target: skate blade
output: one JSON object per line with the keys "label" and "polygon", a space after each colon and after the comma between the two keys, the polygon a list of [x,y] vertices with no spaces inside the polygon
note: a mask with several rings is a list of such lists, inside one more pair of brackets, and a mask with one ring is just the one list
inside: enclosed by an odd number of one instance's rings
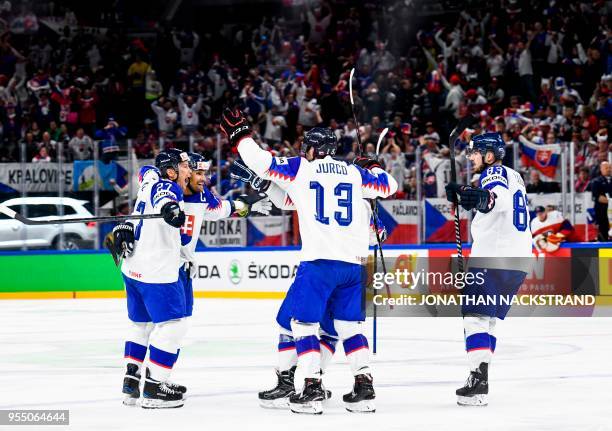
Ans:
{"label": "skate blade", "polygon": [[126,395],[123,401],[123,405],[124,405],[132,407],[136,406],[138,404],[139,398],[135,398],[131,396],[127,395]]}
{"label": "skate blade", "polygon": [[167,401],[147,398],[143,398],[141,402],[141,407],[144,409],[159,409],[176,408],[181,408],[184,404],[184,400]]}
{"label": "skate blade", "polygon": [[470,407],[468,406],[484,407],[488,405],[488,396],[485,394],[478,394],[480,395],[475,395],[471,397],[459,396],[457,398],[457,404],[461,406],[465,406]]}
{"label": "skate blade", "polygon": [[312,401],[305,404],[289,403],[290,409],[293,413],[319,415],[323,413],[322,405],[322,401]]}
{"label": "skate blade", "polygon": [[267,409],[281,409],[285,410],[289,408],[289,397],[284,397],[286,398],[281,398],[273,400],[265,400],[261,399],[259,400],[260,404],[261,407]]}
{"label": "skate blade", "polygon": [[347,411],[354,413],[374,413],[376,410],[374,400],[364,400],[354,403],[345,403],[345,407]]}

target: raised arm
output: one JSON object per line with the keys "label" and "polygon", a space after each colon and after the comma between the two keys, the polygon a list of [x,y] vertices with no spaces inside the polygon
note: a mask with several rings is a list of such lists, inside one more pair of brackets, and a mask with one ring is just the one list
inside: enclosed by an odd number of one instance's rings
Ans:
{"label": "raised arm", "polygon": [[251,137],[251,127],[245,116],[237,109],[233,111],[226,109],[223,114],[221,124],[221,128],[228,138],[232,147],[237,149],[245,164],[261,178],[272,181],[284,188],[294,181],[299,169],[302,159],[298,157],[284,158],[286,157],[274,157],[268,152],[259,147],[257,143]]}

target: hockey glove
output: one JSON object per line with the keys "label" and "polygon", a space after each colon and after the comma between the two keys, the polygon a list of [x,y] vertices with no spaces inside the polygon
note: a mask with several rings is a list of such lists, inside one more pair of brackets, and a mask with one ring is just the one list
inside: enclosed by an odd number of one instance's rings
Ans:
{"label": "hockey glove", "polygon": [[231,110],[227,108],[223,112],[220,125],[221,129],[226,135],[232,147],[236,147],[242,138],[251,136],[252,134],[251,127],[247,119],[239,109]]}
{"label": "hockey glove", "polygon": [[172,226],[176,228],[180,228],[184,223],[186,218],[183,210],[181,210],[179,204],[176,202],[172,201],[163,205],[161,209],[161,214],[165,222]]}
{"label": "hockey glove", "polygon": [[114,227],[112,232],[113,236],[113,245],[116,256],[121,257],[128,257],[132,255],[134,251],[134,245],[135,241],[134,232],[134,227],[132,223],[128,222],[124,222]]}
{"label": "hockey glove", "polygon": [[261,192],[265,192],[268,188],[271,182],[269,180],[265,180],[255,174],[251,169],[247,167],[241,159],[237,159],[230,165],[230,177],[234,179],[250,185],[255,191]]}
{"label": "hockey glove", "polygon": [[376,159],[364,157],[355,157],[357,158],[353,159],[353,164],[354,164],[364,169],[371,170],[369,169],[378,168],[382,168],[380,162]]}
{"label": "hockey glove", "polygon": [[272,208],[272,204],[268,197],[263,193],[257,193],[255,194],[238,196],[232,203],[233,207],[231,212],[236,214],[240,217],[246,217],[252,212],[256,212],[264,215],[268,215]]}
{"label": "hockey glove", "polygon": [[455,203],[455,194],[456,194],[459,205],[468,211],[475,209],[483,213],[487,213],[493,209],[495,204],[495,194],[488,190],[465,185],[461,185],[451,182],[445,186],[447,197],[447,201]]}

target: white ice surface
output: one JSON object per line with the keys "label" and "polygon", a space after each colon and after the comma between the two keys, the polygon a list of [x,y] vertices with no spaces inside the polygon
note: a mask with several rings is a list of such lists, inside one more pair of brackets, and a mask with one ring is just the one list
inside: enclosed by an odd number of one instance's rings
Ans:
{"label": "white ice surface", "polygon": [[[189,387],[189,397],[183,409],[153,410],[126,407],[121,404],[123,334],[127,324],[124,299],[86,300],[0,301],[0,409],[70,409],[70,427],[20,427],[15,429],[119,430],[366,430],[371,431],[394,430],[612,430],[612,320],[608,318],[513,318],[499,324],[498,347],[490,375],[490,405],[485,408],[463,408],[455,405],[454,390],[462,385],[467,375],[461,321],[457,318],[398,318],[379,321],[378,353],[372,360],[377,396],[377,413],[368,415],[351,414],[343,409],[341,395],[350,389],[352,378],[340,347],[325,378],[325,385],[333,391],[333,397],[322,416],[315,417],[261,409],[257,402],[257,391],[274,386],[277,333],[274,320],[279,301],[197,299],[194,317],[172,379]],[[370,341],[371,321],[367,323]]]}

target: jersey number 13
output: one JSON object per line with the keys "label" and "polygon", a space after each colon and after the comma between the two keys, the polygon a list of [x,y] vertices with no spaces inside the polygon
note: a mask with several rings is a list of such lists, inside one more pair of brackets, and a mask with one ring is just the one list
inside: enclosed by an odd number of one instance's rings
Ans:
{"label": "jersey number 13", "polygon": [[[337,203],[338,207],[346,209],[343,211],[334,211],[334,218],[340,226],[347,226],[351,224],[352,220],[352,185],[349,183],[339,183],[334,189],[334,196],[338,196]],[[323,224],[329,225],[330,221],[329,217],[325,217],[324,187],[317,181],[310,181],[310,189],[316,191],[316,210],[315,219],[319,222]]]}

